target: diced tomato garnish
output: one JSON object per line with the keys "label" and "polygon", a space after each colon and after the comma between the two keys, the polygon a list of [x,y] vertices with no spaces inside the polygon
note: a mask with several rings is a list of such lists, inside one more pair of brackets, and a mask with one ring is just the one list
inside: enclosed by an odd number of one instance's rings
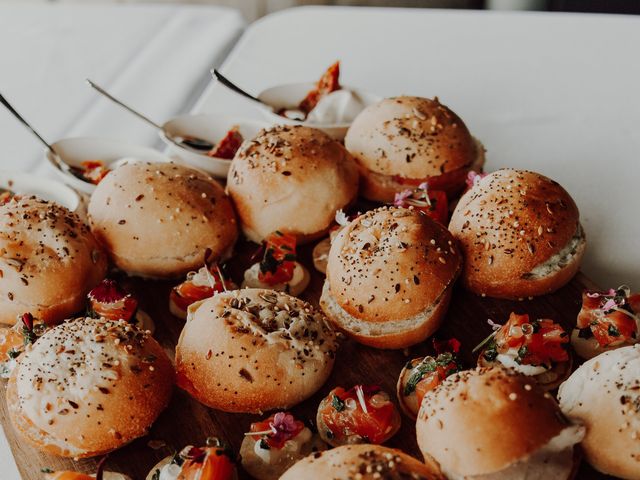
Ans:
{"label": "diced tomato garnish", "polygon": [[234,127],[219,141],[215,148],[208,152],[207,155],[211,157],[215,157],[229,160],[233,159],[236,153],[242,144],[244,140],[243,136],[239,131],[238,127]]}
{"label": "diced tomato garnish", "polygon": [[92,184],[97,184],[111,171],[104,166],[103,162],[95,160],[81,162],[81,168],[83,177]]}
{"label": "diced tomato garnish", "polygon": [[341,89],[339,82],[340,68],[340,62],[338,61],[329,67],[317,83],[315,89],[308,92],[307,96],[303,99],[299,105],[300,110],[307,114],[313,110],[322,98],[332,92]]}
{"label": "diced tomato garnish", "polygon": [[[212,297],[216,293],[224,291],[225,287],[230,288],[234,288],[233,283],[225,280],[224,286],[217,268],[214,264],[209,267],[209,272],[214,281],[214,285],[196,285],[191,280],[187,280],[179,285],[173,288],[171,293],[171,297],[173,301],[180,309],[185,310],[193,303]],[[201,266],[201,271],[205,268]]]}
{"label": "diced tomato garnish", "polygon": [[[305,427],[304,423],[295,419],[289,412],[279,412],[262,421],[250,424],[250,432],[261,432],[261,433],[252,436],[256,441],[263,440],[267,443],[269,447],[279,449],[283,448],[286,442],[296,437]],[[266,434],[262,432],[270,432]]]}
{"label": "diced tomato garnish", "polygon": [[518,353],[518,360],[521,364],[536,365],[548,365],[552,362],[561,362],[569,360],[566,345],[569,341],[569,337],[561,326],[549,319],[543,319],[530,321],[528,314],[520,315],[512,313],[507,323],[498,330],[494,338],[498,353],[505,353],[510,350],[515,349]]}
{"label": "diced tomato garnish", "polygon": [[185,459],[181,467],[177,478],[181,480],[230,480],[234,478],[235,467],[233,462],[228,455],[222,448],[216,447],[203,447],[205,448],[192,447],[188,454],[189,458]]}
{"label": "diced tomato garnish", "polygon": [[[436,358],[431,357],[427,357],[415,364],[411,361],[413,373],[409,376],[405,390],[405,395],[410,394],[411,390],[408,390],[414,386],[418,404],[420,405],[426,393],[434,389],[439,385],[450,375],[461,370],[462,368],[457,359],[456,354],[459,350],[461,343],[454,338],[447,341],[438,341],[434,340],[434,345],[438,354]],[[423,375],[419,379],[416,384],[415,380],[417,375]]]}
{"label": "diced tomato garnish", "polygon": [[439,385],[440,385],[446,376],[442,377],[442,375],[438,370],[427,375],[420,380],[416,385],[415,389],[417,400],[417,404],[421,405],[425,395],[429,392],[433,390]]}
{"label": "diced tomato garnish", "polygon": [[635,317],[640,313],[640,294],[627,296],[622,290],[605,292],[583,292],[582,307],[577,319],[577,328],[582,329],[589,328],[594,337],[602,347],[619,345],[636,339],[638,334],[637,322]]}
{"label": "diced tomato garnish", "polygon": [[[396,413],[395,407],[392,402],[388,401],[375,405],[371,401],[374,395],[382,393],[380,388],[375,386],[362,386],[364,399],[368,412],[364,411],[356,393],[357,386],[347,390],[339,386],[331,391],[328,397],[323,400],[320,406],[320,413],[324,422],[336,439],[340,439],[348,435],[358,435],[375,444],[387,441],[389,432],[393,429]],[[349,408],[346,403],[355,404],[355,408]]]}
{"label": "diced tomato garnish", "polygon": [[446,193],[442,191],[429,190],[428,194],[432,206],[420,207],[416,207],[430,217],[444,225],[447,225],[448,221],[448,205]]}
{"label": "diced tomato garnish", "polygon": [[292,279],[295,266],[296,254],[296,240],[295,236],[277,231],[267,237],[264,242],[264,252],[262,261],[260,263],[259,280],[269,285],[275,285],[281,283],[286,283]]}

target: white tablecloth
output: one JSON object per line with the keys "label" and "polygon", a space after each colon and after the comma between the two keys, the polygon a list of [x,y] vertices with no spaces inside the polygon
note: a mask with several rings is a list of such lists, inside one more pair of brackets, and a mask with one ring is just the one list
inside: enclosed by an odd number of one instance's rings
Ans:
{"label": "white tablecloth", "polygon": [[[0,5],[0,56],[2,60],[0,90],[46,139],[52,142],[65,136],[90,135],[113,137],[145,144],[160,145],[157,133],[150,127],[105,99],[86,85],[85,78],[90,78],[121,99],[129,102],[160,124],[177,113],[188,111],[208,81],[209,69],[222,61],[243,30],[244,21],[239,13],[233,9],[207,7],[130,5],[114,6],[88,5]],[[27,170],[38,164],[42,158],[42,148],[33,137],[4,110],[0,108],[0,168]]]}
{"label": "white tablecloth", "polygon": [[[209,68],[221,62],[242,32],[246,23],[237,11],[223,8],[176,6],[155,6],[9,5],[1,4],[0,9],[0,91],[50,142],[66,136],[93,135],[120,138],[136,143],[161,146],[157,134],[153,129],[102,98],[85,84],[84,79],[88,77],[160,122],[180,112],[188,111],[201,93],[209,78]],[[43,148],[4,108],[0,108],[0,169],[33,171],[43,167]],[[0,433],[0,479],[11,480],[20,478],[4,435]]]}
{"label": "white tablecloth", "polygon": [[[368,9],[308,7],[277,13],[251,25],[225,62],[222,71],[252,93],[274,84],[314,79],[331,63],[340,58],[344,82],[387,96],[402,94],[437,96],[461,116],[471,130],[488,148],[487,168],[513,167],[534,170],[556,179],[569,190],[579,207],[589,242],[583,270],[603,286],[617,286],[625,282],[640,291],[640,262],[638,208],[640,201],[640,62],[636,61],[640,35],[640,17],[630,16],[391,9]],[[255,115],[251,102],[240,98],[214,83],[197,107],[201,111],[230,111]]]}

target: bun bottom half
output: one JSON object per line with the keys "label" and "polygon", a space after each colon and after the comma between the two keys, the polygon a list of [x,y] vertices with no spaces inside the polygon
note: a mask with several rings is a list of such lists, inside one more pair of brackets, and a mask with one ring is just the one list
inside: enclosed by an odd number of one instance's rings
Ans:
{"label": "bun bottom half", "polygon": [[465,288],[476,294],[495,298],[515,300],[519,300],[531,297],[536,297],[555,292],[564,286],[578,273],[583,255],[586,248],[586,242],[583,238],[568,262],[560,268],[555,270],[544,276],[526,277],[505,281],[501,273],[497,271],[495,276],[483,275],[481,279],[467,273],[465,267],[461,276],[461,282]]}
{"label": "bun bottom half", "polygon": [[435,332],[441,324],[448,309],[452,293],[452,288],[448,287],[430,308],[410,318],[385,322],[370,322],[354,317],[342,308],[336,301],[330,291],[329,283],[325,280],[320,301],[320,305],[326,316],[336,328],[359,343],[369,346],[382,349],[402,349],[416,344],[423,341]]}

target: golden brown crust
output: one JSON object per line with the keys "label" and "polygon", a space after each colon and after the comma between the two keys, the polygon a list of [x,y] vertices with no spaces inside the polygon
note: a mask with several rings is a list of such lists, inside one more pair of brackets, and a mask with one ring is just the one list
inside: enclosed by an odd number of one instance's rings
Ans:
{"label": "golden brown crust", "polygon": [[557,405],[550,395],[542,393],[531,380],[510,370],[497,367],[470,370],[451,375],[436,389],[426,394],[420,409],[416,426],[419,447],[424,456],[434,458],[444,471],[462,476],[467,475],[479,475],[496,472],[527,456],[537,450],[562,431],[567,425],[563,420]]}
{"label": "golden brown crust", "polygon": [[583,423],[586,427],[586,435],[581,444],[585,458],[596,470],[613,476],[631,479],[640,479],[640,443],[637,439],[640,434],[640,396],[639,392],[640,346],[634,345],[606,352],[589,360],[579,367],[559,389],[558,398],[563,412],[572,420]]}
{"label": "golden brown crust", "polygon": [[28,312],[50,324],[57,323],[83,309],[86,294],[105,277],[107,269],[107,258],[84,222],[74,213],[59,205],[32,197],[23,197],[0,206],[0,323],[15,324],[18,316]]}
{"label": "golden brown crust", "polygon": [[218,182],[202,172],[172,163],[149,163],[137,162],[119,167],[104,178],[97,187],[91,198],[89,206],[89,216],[93,232],[108,251],[115,265],[129,274],[152,277],[178,277],[201,266],[204,253],[207,248],[211,249],[211,258],[221,258],[229,253],[238,235],[235,214],[231,203]]}
{"label": "golden brown crust", "polygon": [[345,145],[361,166],[371,171],[385,175],[396,175],[407,178],[422,179],[469,167],[475,159],[477,154],[475,142],[464,123],[455,113],[439,102],[437,98],[404,97],[388,98],[368,107],[354,120],[345,137]]}
{"label": "golden brown crust", "polygon": [[536,267],[546,262],[568,245],[581,230],[578,209],[569,194],[557,183],[537,173],[507,169],[496,171],[484,178],[461,198],[452,216],[449,227],[454,236],[459,240],[465,260],[462,278],[464,285],[475,293],[501,298],[521,298],[540,295],[556,290],[569,281],[577,271],[584,251],[584,240],[577,244],[574,255],[564,267],[546,274],[531,274]]}
{"label": "golden brown crust", "polygon": [[306,399],[322,386],[332,369],[337,345],[334,333],[323,315],[308,303],[280,292],[258,289],[242,289],[222,293],[190,307],[187,321],[176,348],[176,368],[178,376],[178,385],[204,404],[227,412],[261,412],[278,408],[286,409]]}
{"label": "golden brown crust", "polygon": [[346,445],[324,452],[313,453],[304,459],[298,462],[281,476],[281,480],[324,480],[328,479],[339,480],[371,480],[375,479],[384,480],[404,479],[423,480],[443,480],[444,478],[436,464],[426,464],[398,450],[376,445],[363,444],[359,445]]}
{"label": "golden brown crust", "polygon": [[236,206],[244,234],[252,241],[259,242],[272,232],[278,230],[296,235],[299,244],[309,242],[324,235],[333,221],[336,211],[345,207],[356,199],[358,187],[358,173],[355,161],[340,143],[319,130],[301,126],[277,126],[260,132],[256,138],[245,142],[232,161],[228,176],[227,189]]}
{"label": "golden brown crust", "polygon": [[7,390],[7,403],[12,422],[25,439],[41,450],[61,456],[86,457],[107,453],[145,434],[149,427],[169,402],[173,381],[173,369],[170,361],[158,343],[151,337],[123,321],[113,322],[84,318],[69,321],[47,332],[21,356],[21,360],[10,378]]}
{"label": "golden brown crust", "polygon": [[461,256],[455,241],[446,228],[416,210],[410,208],[384,207],[365,213],[343,228],[331,245],[327,268],[327,277],[331,294],[342,308],[352,316],[374,323],[405,319],[419,314],[433,305],[454,282],[461,268]]}

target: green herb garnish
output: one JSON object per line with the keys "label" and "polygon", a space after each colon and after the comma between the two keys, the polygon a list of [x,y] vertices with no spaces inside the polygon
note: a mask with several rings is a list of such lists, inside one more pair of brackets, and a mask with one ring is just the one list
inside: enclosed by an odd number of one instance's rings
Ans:
{"label": "green herb garnish", "polygon": [[338,397],[338,396],[334,394],[332,400],[332,405],[335,410],[339,412],[342,412],[345,408],[345,402]]}

